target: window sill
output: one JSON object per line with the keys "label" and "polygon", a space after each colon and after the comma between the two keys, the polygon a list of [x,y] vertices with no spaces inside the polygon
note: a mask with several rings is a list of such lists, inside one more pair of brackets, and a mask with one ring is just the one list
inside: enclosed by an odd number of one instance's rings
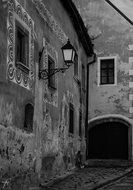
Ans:
{"label": "window sill", "polygon": [[16,67],[24,72],[24,73],[29,74],[30,69],[22,63],[20,62],[16,62]]}
{"label": "window sill", "polygon": [[115,83],[113,84],[98,84],[99,87],[103,87],[112,86],[116,86],[118,84]]}

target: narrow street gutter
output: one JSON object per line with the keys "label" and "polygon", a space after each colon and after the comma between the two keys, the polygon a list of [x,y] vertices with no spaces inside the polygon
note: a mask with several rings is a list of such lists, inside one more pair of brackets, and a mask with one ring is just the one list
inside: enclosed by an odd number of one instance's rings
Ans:
{"label": "narrow street gutter", "polygon": [[[129,174],[133,172],[133,167],[131,167],[127,169],[126,168],[125,172],[124,172],[118,176],[114,177],[111,177],[107,179],[103,180],[102,179],[99,183],[98,181],[98,184],[91,184],[84,187],[83,188],[87,190],[97,190],[110,185],[114,183],[115,182],[119,181],[120,179],[124,178],[129,175]],[[69,177],[75,174],[76,168],[75,168],[72,170],[67,172],[63,175],[57,177],[57,178],[47,181],[49,182],[40,183],[40,185],[36,187],[30,187],[29,190],[40,190],[46,188],[51,188],[49,187],[55,184],[59,183],[68,177]],[[79,188],[81,189],[81,185]]]}
{"label": "narrow street gutter", "polygon": [[50,187],[51,186],[62,181],[68,177],[74,174],[76,169],[77,168],[75,168],[71,169],[71,170],[64,173],[64,175],[57,176],[56,178],[52,179],[45,183],[40,183],[39,187],[40,186],[42,188]]}
{"label": "narrow street gutter", "polygon": [[128,168],[123,174],[122,174],[116,177],[111,178],[107,180],[100,181],[99,184],[95,185],[92,187],[88,187],[87,190],[99,190],[97,189],[101,190],[99,189],[102,188],[112,184],[113,183],[120,180],[120,179],[124,178],[129,175],[129,174],[133,172],[133,167]]}

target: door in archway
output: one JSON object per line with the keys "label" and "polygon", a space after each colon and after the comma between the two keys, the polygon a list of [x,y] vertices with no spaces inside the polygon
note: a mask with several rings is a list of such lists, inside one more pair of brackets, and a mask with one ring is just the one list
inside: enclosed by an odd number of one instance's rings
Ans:
{"label": "door in archway", "polygon": [[91,128],[88,133],[88,154],[89,158],[98,159],[128,159],[128,128],[125,124],[117,122],[106,122],[104,123],[98,124]]}

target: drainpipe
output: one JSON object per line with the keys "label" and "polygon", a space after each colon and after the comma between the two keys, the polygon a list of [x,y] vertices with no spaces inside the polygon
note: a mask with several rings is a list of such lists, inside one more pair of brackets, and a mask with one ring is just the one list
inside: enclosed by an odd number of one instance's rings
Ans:
{"label": "drainpipe", "polygon": [[90,64],[94,63],[96,60],[96,55],[94,52],[92,59],[88,64],[87,62],[87,75],[86,90],[86,110],[85,125],[85,132],[86,146],[86,161],[88,157],[88,147],[87,149],[88,143],[88,131],[87,133],[88,129],[88,121],[89,107],[89,68]]}

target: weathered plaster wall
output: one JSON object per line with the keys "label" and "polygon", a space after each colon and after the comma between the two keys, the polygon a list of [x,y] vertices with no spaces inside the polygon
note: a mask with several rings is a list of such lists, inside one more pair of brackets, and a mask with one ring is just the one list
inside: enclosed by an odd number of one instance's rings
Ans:
{"label": "weathered plaster wall", "polygon": [[[0,1],[0,39],[1,37],[0,46],[0,164],[0,177],[15,174],[15,175],[21,172],[26,171],[29,167],[33,167],[35,170],[35,151],[34,146],[35,138],[33,133],[29,134],[23,130],[24,126],[25,108],[26,103],[32,103],[34,106],[34,84],[32,91],[28,91],[28,90],[12,82],[7,79],[7,57],[9,53],[7,44],[8,36],[9,32],[11,34],[7,29],[8,9],[7,2]],[[12,58],[12,52],[11,55]]]}
{"label": "weathered plaster wall", "polygon": [[[41,148],[37,149],[38,155],[38,170],[41,170],[41,176],[48,180],[54,176],[63,172],[68,169],[74,167],[75,163],[75,156],[78,150],[82,150],[83,158],[85,155],[85,147],[84,130],[84,126],[83,124],[82,138],[82,140],[79,136],[79,110],[82,106],[83,110],[83,123],[84,125],[85,118],[85,101],[81,106],[80,101],[80,93],[79,86],[74,77],[74,64],[64,73],[56,73],[56,90],[54,91],[49,89],[47,81],[38,80],[37,74],[38,72],[36,66],[36,70],[35,105],[35,118],[34,116],[35,129],[37,129],[40,139],[37,140],[36,146]],[[68,15],[58,0],[54,1],[42,1],[43,5],[45,9],[44,13],[41,15],[38,7],[36,1],[32,1],[34,4],[29,6],[29,2],[27,2],[27,8],[31,17],[34,18],[34,24],[36,39],[37,44],[38,42],[38,51],[42,50],[43,44],[44,43],[45,48],[42,62],[44,67],[47,68],[47,53],[51,55],[54,59],[56,63],[57,67],[63,67],[64,64],[62,55],[61,48],[66,42],[68,37],[76,49],[79,56],[79,62],[81,68],[81,63],[86,64],[87,62],[87,58],[85,53],[75,31]],[[75,117],[74,134],[69,134],[69,102],[73,103],[75,111]],[[63,35],[58,30],[59,28],[64,32]],[[53,23],[53,24],[48,22],[51,17]],[[38,64],[38,58],[36,58],[36,64]],[[79,73],[79,79],[81,79],[81,73]],[[85,92],[84,97],[85,99]]]}
{"label": "weathered plaster wall", "polygon": [[23,168],[23,171],[25,168],[25,170],[29,168],[31,166],[33,166],[34,154],[34,135],[32,134],[27,134],[23,132],[20,130],[14,129],[11,127],[6,127],[2,125],[0,125],[0,137],[1,141],[0,148],[0,160],[1,164],[0,171],[1,171],[0,175],[4,175],[6,173],[14,174]]}
{"label": "weathered plaster wall", "polygon": [[[130,105],[129,96],[130,91],[129,84],[130,79],[129,72],[130,67],[129,62],[129,56],[130,56],[128,47],[133,41],[131,34],[132,32],[132,28],[130,24],[125,21],[122,17],[105,2],[98,2],[96,1],[90,5],[94,7],[93,11],[96,9],[99,13],[99,15],[97,15],[93,12],[93,16],[94,14],[96,19],[100,22],[96,29],[99,30],[99,37],[95,40],[95,44],[96,52],[98,57],[107,56],[116,56],[117,62],[116,60],[117,70],[117,82],[116,86],[98,86],[97,75],[98,75],[97,70],[97,61],[94,65],[90,66],[90,80],[93,74],[93,79],[90,83],[90,94],[89,109],[90,113],[89,118],[101,115],[110,114],[120,114],[124,116],[130,117],[129,109]],[[95,26],[94,20],[91,21]],[[94,35],[95,37],[95,32]]]}
{"label": "weathered plaster wall", "polygon": [[[34,55],[31,55],[31,60],[35,59],[32,63],[32,88],[26,88],[15,79],[9,80],[8,76],[12,77],[13,69],[11,69],[7,75],[8,59],[13,66],[12,60],[15,62],[14,52],[12,50],[8,51],[10,45],[14,48],[13,42],[15,29],[11,26],[14,18],[12,15],[16,14],[13,7],[15,0],[10,0],[9,5],[4,0],[0,4],[0,34],[1,38],[0,45],[0,102],[0,163],[2,163],[0,168],[1,172],[0,174],[17,172],[20,169],[25,170],[31,166],[36,172],[47,180],[75,166],[75,158],[77,151],[81,149],[84,160],[85,154],[85,141],[84,134],[85,110],[85,98],[86,100],[85,90],[82,94],[78,83],[74,77],[74,64],[64,74],[60,73],[56,74],[56,85],[57,89],[53,91],[48,88],[48,81],[39,80],[38,76],[39,68],[39,53],[45,45],[45,50],[41,62],[42,60],[43,67],[47,67],[47,54],[51,55],[54,59],[57,67],[63,67],[64,64],[61,49],[68,37],[78,53],[79,63],[79,80],[81,80],[81,64],[84,64],[86,69],[87,57],[79,41],[78,37],[67,13],[62,6],[59,0],[48,0],[42,1],[44,10],[43,15],[39,9],[38,3],[41,2],[36,0],[28,1],[24,0],[19,2],[20,9],[17,13],[20,18],[21,14],[21,11],[28,14],[34,23],[34,28],[31,33],[32,40],[32,49],[34,46]],[[34,107],[33,132],[27,133],[24,129],[25,105],[30,102]],[[69,103],[74,104],[74,134],[69,134]],[[79,137],[79,110],[82,109],[82,138]],[[80,102],[81,94],[84,101]],[[7,32],[7,19],[9,26]],[[9,8],[10,6],[11,16],[9,13]],[[23,76],[18,76],[19,79]],[[22,17],[21,22],[23,23]]]}

